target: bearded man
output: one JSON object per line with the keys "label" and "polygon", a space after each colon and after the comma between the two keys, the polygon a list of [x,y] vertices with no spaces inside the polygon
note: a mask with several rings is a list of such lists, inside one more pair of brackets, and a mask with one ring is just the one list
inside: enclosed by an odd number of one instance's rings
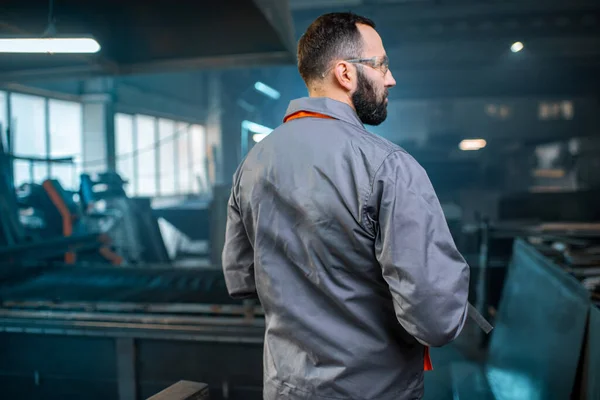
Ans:
{"label": "bearded man", "polygon": [[423,168],[403,149],[367,131],[363,125],[380,125],[387,117],[388,92],[396,83],[389,68],[385,48],[372,20],[350,13],[329,13],[316,19],[298,42],[298,68],[310,95],[291,102],[282,125],[253,147],[235,173],[229,203],[223,266],[228,292],[235,298],[258,297],[264,309],[266,325],[264,349],[264,399],[329,399],[415,400],[423,397],[423,371],[430,368],[428,347],[446,345],[459,335],[467,318],[469,267],[455,247],[437,197]]}

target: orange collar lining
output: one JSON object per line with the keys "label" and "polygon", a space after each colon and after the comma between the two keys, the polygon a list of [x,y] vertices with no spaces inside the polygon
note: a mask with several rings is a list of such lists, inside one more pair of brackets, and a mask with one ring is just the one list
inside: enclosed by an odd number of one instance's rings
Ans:
{"label": "orange collar lining", "polygon": [[314,112],[301,110],[289,115],[288,116],[284,118],[284,123],[297,119],[302,118],[310,117],[314,118],[331,119],[336,119],[333,117],[329,116],[325,114]]}

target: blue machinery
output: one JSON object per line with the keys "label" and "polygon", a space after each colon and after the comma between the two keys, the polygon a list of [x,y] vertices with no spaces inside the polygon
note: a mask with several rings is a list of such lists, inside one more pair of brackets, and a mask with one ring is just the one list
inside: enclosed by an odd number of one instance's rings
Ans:
{"label": "blue machinery", "polygon": [[[55,181],[46,181],[41,185],[31,185],[16,195],[6,166],[8,157],[0,150],[0,256],[0,382],[2,398],[37,399],[107,399],[130,400],[145,399],[155,395],[179,381],[204,382],[209,385],[211,399],[262,399],[262,345],[265,321],[260,307],[251,302],[234,301],[228,296],[220,269],[200,269],[177,268],[170,261],[160,240],[156,219],[146,199],[128,199],[122,189],[122,183],[116,174],[105,174],[94,180],[84,174],[78,202]],[[33,211],[27,221],[19,211],[24,207]]]}
{"label": "blue machinery", "polygon": [[[264,316],[257,303],[234,301],[227,295],[222,274],[218,268],[205,270],[176,268],[168,263],[160,262],[115,266],[110,262],[99,262],[96,253],[106,243],[98,239],[105,233],[101,230],[68,237],[32,238],[25,234],[17,212],[18,202],[11,193],[9,182],[4,178],[0,200],[1,213],[0,276],[0,383],[3,397],[25,399],[104,399],[133,400],[149,398],[181,380],[208,383],[211,399],[261,399]],[[549,250],[538,230],[509,231],[514,239],[505,286],[500,295],[486,363],[456,366],[452,371],[456,399],[466,400],[488,398],[497,399],[564,398],[574,393],[591,398],[598,398],[599,348],[600,313],[598,309],[598,291],[585,291],[578,275],[558,261],[555,253]],[[567,232],[554,232],[553,240],[581,248],[593,239],[593,232],[587,230],[582,238]],[[103,200],[123,199],[108,189]],[[65,262],[64,254],[76,253],[76,263]],[[496,268],[491,257],[483,256],[488,268]],[[532,245],[520,237],[529,237],[542,244]],[[117,177],[104,176],[104,184]],[[492,239],[503,231],[484,236]],[[481,298],[479,304],[486,305],[489,299]]]}

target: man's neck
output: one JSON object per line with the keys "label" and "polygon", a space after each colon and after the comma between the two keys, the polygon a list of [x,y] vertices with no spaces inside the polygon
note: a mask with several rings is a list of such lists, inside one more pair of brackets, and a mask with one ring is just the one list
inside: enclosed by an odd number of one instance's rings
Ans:
{"label": "man's neck", "polygon": [[309,97],[318,98],[324,98],[322,97],[328,98],[345,103],[354,109],[355,109],[351,99],[344,93],[340,93],[332,91],[309,91]]}

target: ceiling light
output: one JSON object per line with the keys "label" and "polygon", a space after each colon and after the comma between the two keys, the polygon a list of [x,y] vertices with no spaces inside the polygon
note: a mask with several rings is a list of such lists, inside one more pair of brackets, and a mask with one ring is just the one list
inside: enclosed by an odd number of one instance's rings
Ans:
{"label": "ceiling light", "polygon": [[258,143],[259,142],[265,138],[269,134],[261,133],[256,133],[258,134],[254,134],[252,138],[254,142]]}
{"label": "ceiling light", "polygon": [[9,36],[3,35],[0,36],[0,53],[35,53],[48,54],[71,53],[97,53],[101,48],[97,41],[89,35],[68,35],[70,36],[57,35],[57,30],[55,25],[54,10],[54,0],[49,0],[48,24],[44,33],[40,36],[24,35],[13,35]]}
{"label": "ceiling light", "polygon": [[254,142],[259,142],[262,140],[274,130],[267,127],[251,121],[245,120],[241,124],[241,155],[243,158],[247,154],[249,145],[249,133],[252,132],[253,134],[252,138]]}
{"label": "ceiling light", "polygon": [[8,38],[4,37],[0,37],[0,53],[46,53],[50,54],[69,53],[95,53],[100,50],[100,46],[95,39],[88,37],[77,37],[69,38],[63,37],[59,38],[53,37],[52,38],[14,37]]}
{"label": "ceiling light", "polygon": [[267,135],[272,132],[273,129],[267,127],[250,121],[244,120],[242,123],[242,128],[254,133],[262,134]]}
{"label": "ceiling light", "polygon": [[254,86],[256,90],[273,99],[276,100],[280,98],[280,93],[276,90],[265,84],[261,82],[256,82]]}
{"label": "ceiling light", "polygon": [[460,142],[459,146],[460,150],[465,151],[470,151],[479,150],[485,147],[486,147],[487,143],[484,139],[465,139]]}
{"label": "ceiling light", "polygon": [[524,46],[525,45],[521,42],[516,42],[512,44],[510,50],[514,53],[516,53],[522,50],[523,50]]}

